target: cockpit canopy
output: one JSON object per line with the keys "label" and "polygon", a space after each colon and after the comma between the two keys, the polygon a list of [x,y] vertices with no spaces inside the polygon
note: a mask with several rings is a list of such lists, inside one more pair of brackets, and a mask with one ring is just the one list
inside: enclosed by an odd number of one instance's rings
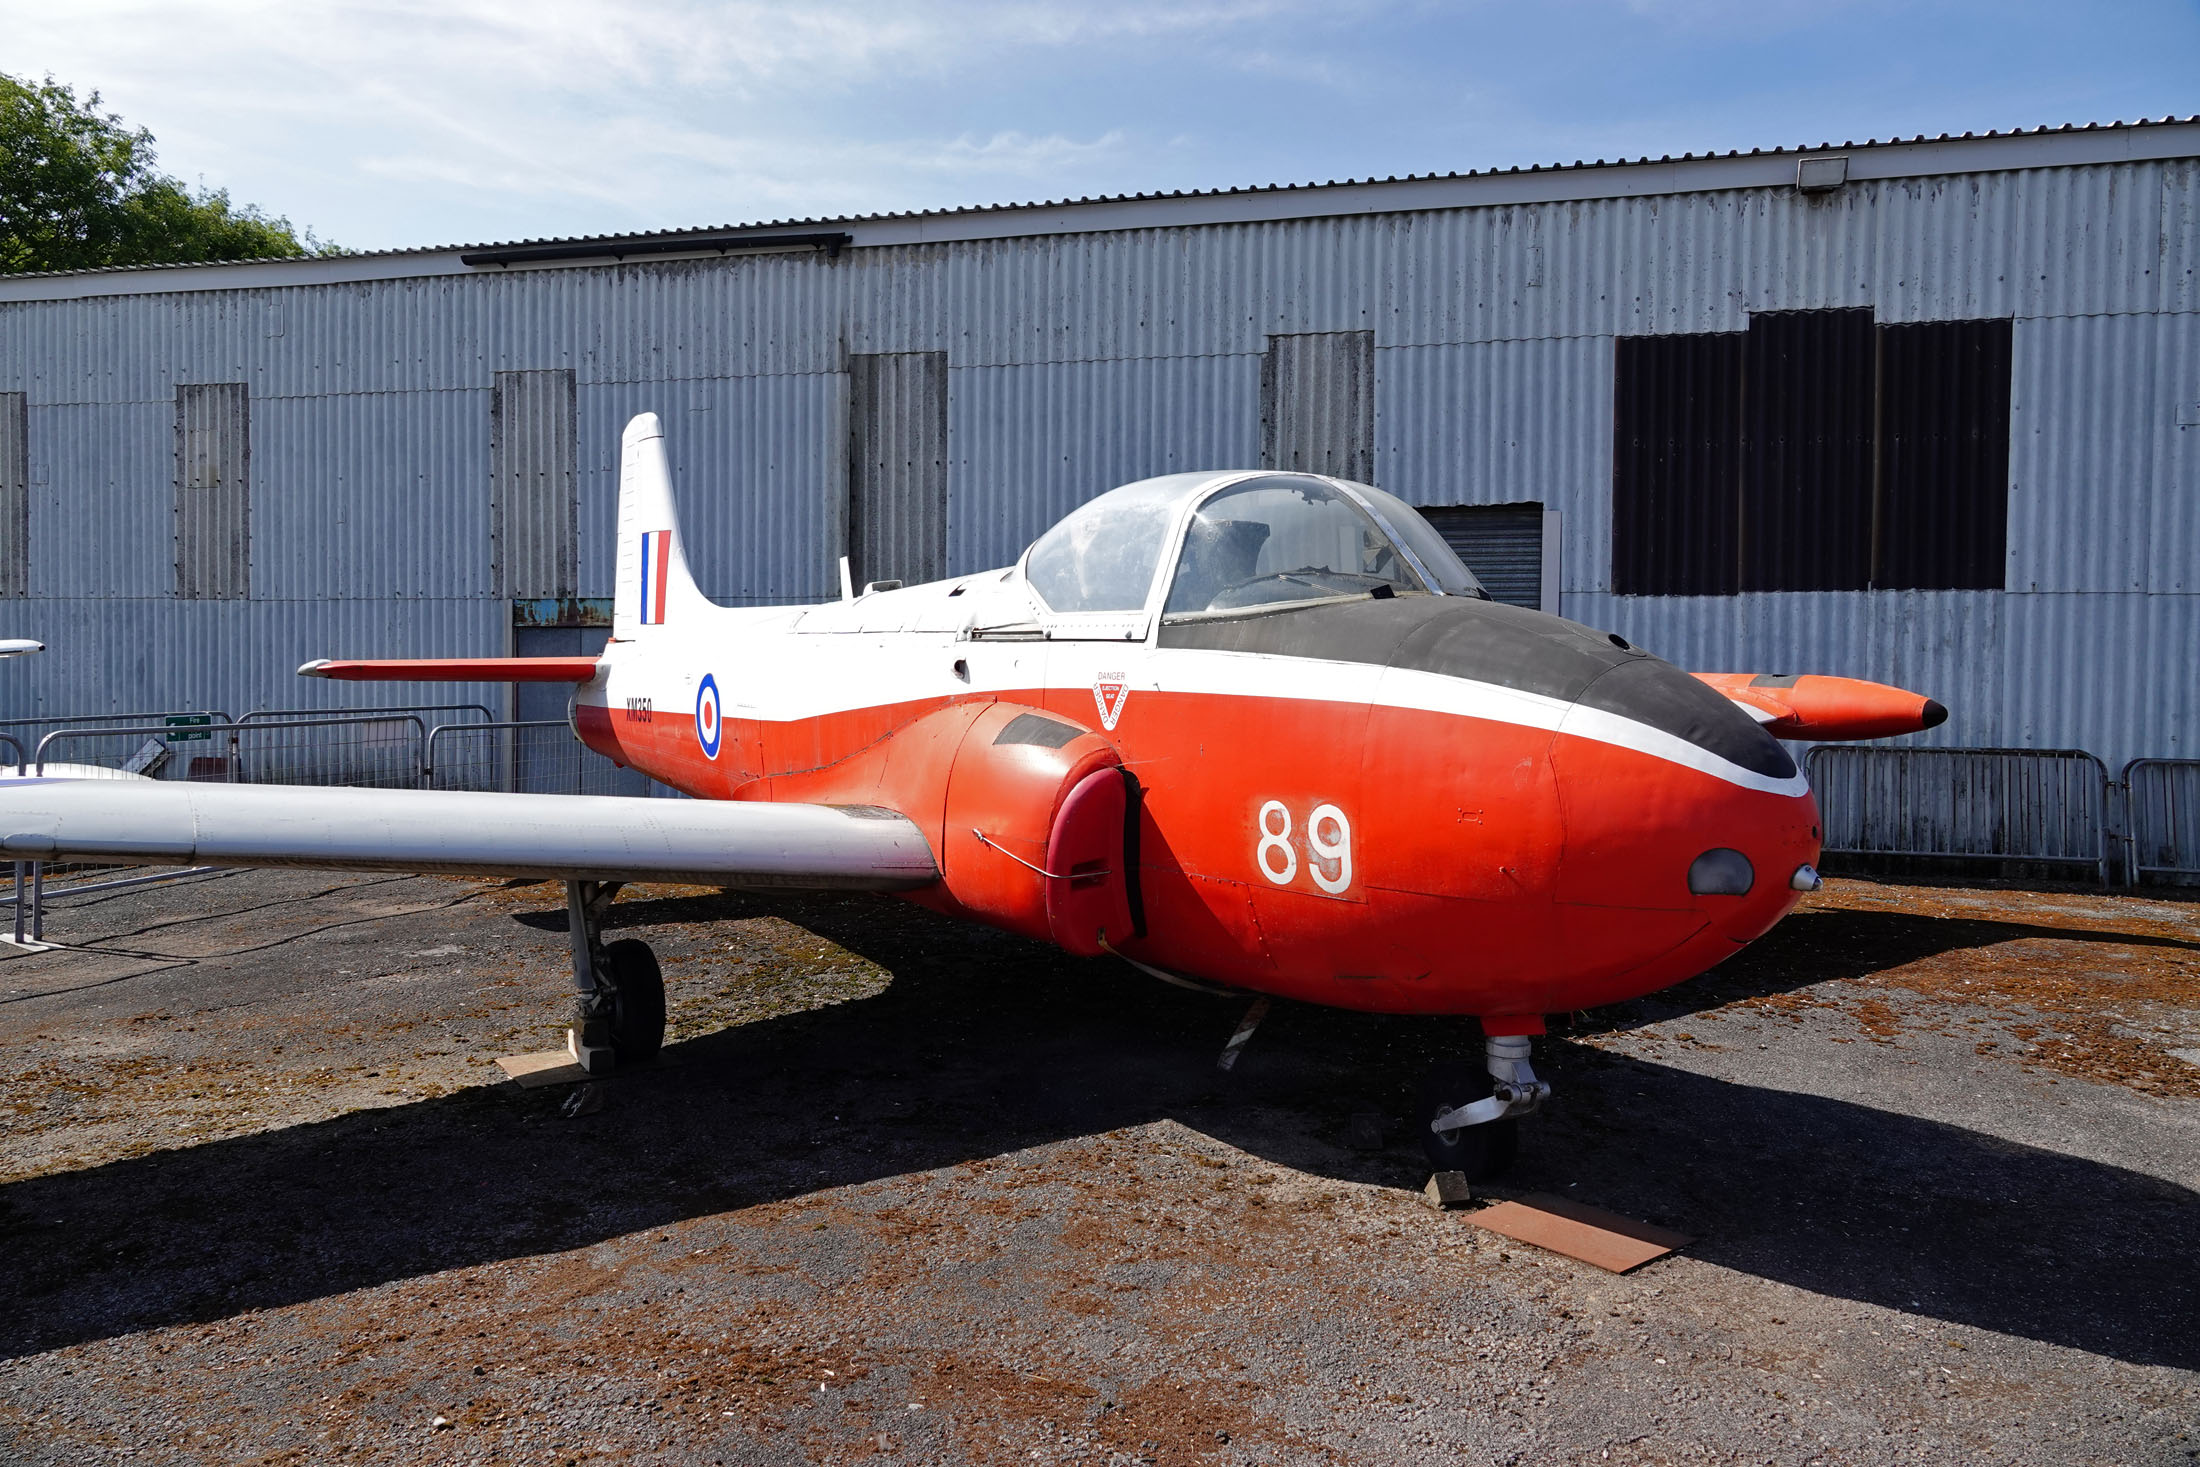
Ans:
{"label": "cockpit canopy", "polygon": [[[1239,614],[1251,609],[1366,595],[1429,594],[1484,596],[1478,582],[1425,519],[1401,500],[1368,486],[1303,474],[1183,474],[1142,481],[1103,494],[1069,515],[1032,546],[1024,565],[1029,586],[1057,613],[1142,611],[1161,593],[1161,609],[1167,618]],[[1156,577],[1172,550],[1165,588]]]}

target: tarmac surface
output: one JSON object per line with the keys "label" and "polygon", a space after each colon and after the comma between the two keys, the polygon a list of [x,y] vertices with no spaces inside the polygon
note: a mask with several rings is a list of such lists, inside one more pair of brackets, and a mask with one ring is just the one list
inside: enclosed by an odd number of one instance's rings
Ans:
{"label": "tarmac surface", "polygon": [[1690,1248],[1621,1277],[1518,1244],[1420,1203],[1427,1168],[1402,1119],[1429,1060],[1479,1051],[1466,1025],[1276,1006],[1228,1075],[1214,1065],[1245,1004],[1167,988],[1113,961],[1086,963],[884,899],[767,900],[684,889],[628,888],[610,925],[655,945],[667,971],[673,1034],[662,1061],[589,1092],[600,1111],[567,1117],[570,1089],[519,1090],[494,1058],[558,1045],[568,1004],[563,904],[556,886],[289,872],[214,875],[55,907],[47,934],[71,947],[0,962],[0,1460],[11,1464],[1036,1462],[1149,1463],[2176,1463],[2200,1454],[2200,902],[1840,881],[1726,968],[1651,999],[1574,1018],[1536,1054],[1558,1098],[1526,1126],[1520,1167],[1486,1198],[1547,1190],[1693,1235]]}

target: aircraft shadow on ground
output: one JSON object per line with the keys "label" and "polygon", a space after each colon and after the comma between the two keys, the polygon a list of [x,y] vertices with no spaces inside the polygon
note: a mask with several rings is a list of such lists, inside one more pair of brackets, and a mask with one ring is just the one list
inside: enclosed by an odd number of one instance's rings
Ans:
{"label": "aircraft shadow on ground", "polygon": [[[427,1273],[586,1245],[654,1226],[1169,1117],[1288,1168],[1346,1179],[1416,1187],[1426,1174],[1410,1135],[1372,1155],[1339,1144],[1345,1119],[1370,1108],[1401,1118],[1421,1064],[1473,1041],[1464,1022],[1376,1018],[1279,1004],[1232,1076],[1213,1065],[1239,1007],[897,905],[851,899],[757,902],[733,896],[620,904],[617,925],[777,912],[887,967],[895,981],[876,997],[725,1030],[668,1050],[669,1063],[628,1074],[601,1115],[563,1120],[556,1092],[493,1087],[37,1178],[0,1188],[0,1235],[12,1264],[0,1289],[0,1357],[290,1304]],[[1695,1257],[1818,1292],[2149,1364],[2199,1367],[2200,1196],[2155,1178],[1888,1111],[1708,1078],[1559,1041],[1547,1058],[1561,1103],[1530,1124],[1519,1185],[1557,1190],[1696,1234]]]}
{"label": "aircraft shadow on ground", "polygon": [[1829,981],[1866,976],[1958,950],[1986,948],[2026,938],[2174,949],[2200,954],[2200,943],[2152,935],[1984,919],[1944,918],[1914,913],[1822,908],[1796,912],[1763,938],[1711,971],[1688,982],[1632,1002],[1594,1012],[1575,1032],[1624,1030],[1741,1001],[1799,990]]}

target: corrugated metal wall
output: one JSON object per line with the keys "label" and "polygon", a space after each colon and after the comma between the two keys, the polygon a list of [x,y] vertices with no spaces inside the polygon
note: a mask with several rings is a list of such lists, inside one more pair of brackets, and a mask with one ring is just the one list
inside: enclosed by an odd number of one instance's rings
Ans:
{"label": "corrugated metal wall", "polygon": [[[571,592],[610,595],[618,431],[633,411],[664,416],[690,553],[706,592],[732,602],[830,597],[857,469],[854,358],[920,357],[946,491],[944,528],[924,533],[957,574],[1002,563],[1075,503],[1133,477],[1315,451],[1359,456],[1373,480],[1422,505],[1542,504],[1563,512],[1564,609],[1694,667],[1868,675],[1929,690],[1953,712],[1924,742],[2087,747],[2106,759],[2196,752],[2189,668],[2200,663],[2200,427],[2178,427],[2178,403],[2200,401],[2200,164],[2182,160],[1867,183],[1809,198],[1781,189],[846,251],[494,272],[371,283],[0,305],[0,392],[26,394],[29,593],[7,632],[46,638],[54,652],[0,670],[0,705],[60,708],[358,700],[361,691],[296,683],[290,670],[307,656],[500,652],[512,620],[490,545],[502,461],[498,374],[570,384]],[[2006,563],[1983,589],[1635,596],[1612,565],[1617,339],[1748,330],[1753,313],[1869,308],[1878,324],[2011,319]],[[176,517],[178,390],[242,383],[251,451],[249,600],[179,599]],[[1319,362],[1344,389],[1293,390],[1297,368]],[[1670,553],[1703,549],[1676,523]]]}
{"label": "corrugated metal wall", "polygon": [[0,393],[0,597],[20,597],[28,594],[29,440],[27,394],[20,392]]}
{"label": "corrugated metal wall", "polygon": [[178,386],[175,407],[174,542],[175,591],[179,597],[193,599],[243,598],[250,590],[250,420],[247,390],[241,382]]}

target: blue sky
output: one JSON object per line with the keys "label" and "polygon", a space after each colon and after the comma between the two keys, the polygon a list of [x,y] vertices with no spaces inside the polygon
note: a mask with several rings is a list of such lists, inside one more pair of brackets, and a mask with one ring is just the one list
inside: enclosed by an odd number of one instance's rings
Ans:
{"label": "blue sky", "polygon": [[2200,3],[1911,4],[1716,0],[1568,0],[1542,5],[1206,0],[951,5],[679,0],[98,0],[0,0],[0,71],[68,80],[156,133],[162,164],[357,249],[606,232],[1084,195],[1396,174],[2200,113]]}

